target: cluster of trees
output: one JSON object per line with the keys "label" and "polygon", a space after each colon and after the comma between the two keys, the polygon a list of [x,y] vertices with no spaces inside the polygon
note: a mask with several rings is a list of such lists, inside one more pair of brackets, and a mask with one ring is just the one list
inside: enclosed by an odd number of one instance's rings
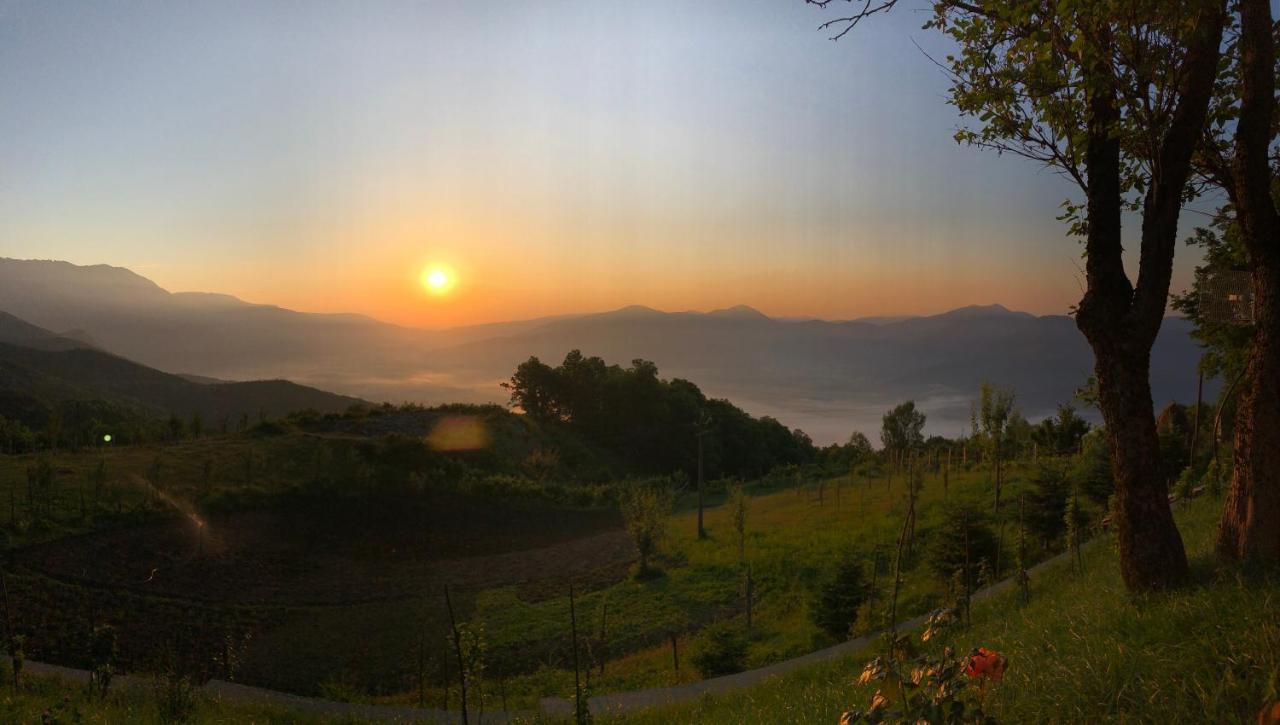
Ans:
{"label": "cluster of trees", "polygon": [[818,452],[806,433],[788,428],[771,417],[754,418],[726,400],[707,398],[694,383],[681,379],[660,379],[655,363],[637,359],[627,368],[573,350],[554,368],[533,357],[520,365],[504,387],[509,391],[511,404],[544,425],[565,426],[593,444],[607,451],[633,471],[647,473],[683,471],[691,478],[697,475],[698,441],[702,434],[704,474],[711,478],[760,476],[777,466],[804,463],[814,460]]}
{"label": "cluster of trees", "polygon": [[[1228,198],[1222,214],[1238,229],[1241,266],[1252,280],[1252,313],[1234,437],[1234,473],[1216,547],[1224,557],[1280,562],[1280,385],[1280,210],[1273,190],[1280,173],[1274,152],[1278,122],[1276,98],[1276,28],[1269,0],[1219,0],[1115,2],[1014,0],[997,4],[938,0],[926,25],[960,46],[945,62],[952,82],[949,101],[972,123],[955,134],[958,141],[1031,159],[1058,171],[1078,187],[1080,196],[1064,203],[1070,232],[1084,241],[1086,291],[1076,309],[1076,322],[1094,351],[1098,398],[1117,476],[1116,518],[1122,576],[1132,590],[1160,589],[1188,581],[1186,551],[1170,511],[1149,382],[1151,350],[1166,310],[1181,209],[1187,199],[1214,188]],[[1125,209],[1141,216],[1137,280],[1125,270],[1121,222]],[[863,4],[826,24],[839,38],[868,17],[894,9],[897,0]],[[833,0],[806,0],[820,7]]]}

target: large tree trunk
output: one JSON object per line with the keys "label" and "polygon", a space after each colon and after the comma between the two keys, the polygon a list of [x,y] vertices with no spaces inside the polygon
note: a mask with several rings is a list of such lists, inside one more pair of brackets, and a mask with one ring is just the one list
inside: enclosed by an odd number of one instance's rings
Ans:
{"label": "large tree trunk", "polygon": [[1160,453],[1149,382],[1150,345],[1132,344],[1123,338],[1094,343],[1100,404],[1111,450],[1116,488],[1116,517],[1122,578],[1131,590],[1161,589],[1178,584],[1186,578],[1188,567],[1184,546],[1173,519],[1167,496],[1167,485],[1160,465]]}
{"label": "large tree trunk", "polygon": [[[1086,266],[1087,290],[1077,310],[1076,322],[1094,349],[1100,404],[1112,453],[1117,503],[1116,517],[1122,577],[1130,590],[1140,591],[1162,589],[1181,584],[1189,575],[1185,551],[1170,511],[1160,458],[1149,379],[1150,352],[1166,310],[1182,197],[1190,172],[1191,156],[1202,133],[1217,69],[1226,4],[1207,1],[1201,5],[1188,36],[1178,101],[1161,140],[1144,200],[1138,278],[1135,286],[1125,272],[1121,234],[1121,143],[1115,129],[1121,123],[1117,106],[1118,83],[1104,53],[1099,55],[1087,72],[1087,187]],[[1099,47],[1109,48],[1111,40],[1105,27],[1095,29]]]}
{"label": "large tree trunk", "polygon": [[1253,280],[1255,331],[1245,373],[1249,384],[1236,411],[1234,473],[1218,533],[1217,549],[1222,556],[1235,559],[1280,562],[1280,220],[1271,192],[1272,174],[1268,157],[1275,112],[1274,46],[1269,0],[1241,0],[1241,108],[1236,134],[1232,197],[1236,205]]}

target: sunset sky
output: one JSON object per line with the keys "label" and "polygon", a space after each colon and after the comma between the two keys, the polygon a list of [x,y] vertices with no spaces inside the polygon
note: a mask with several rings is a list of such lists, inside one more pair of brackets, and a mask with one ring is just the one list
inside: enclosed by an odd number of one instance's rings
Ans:
{"label": "sunset sky", "polygon": [[[923,52],[943,56],[948,48],[921,27],[924,3],[909,3],[833,44],[815,26],[833,14],[794,0],[291,2],[0,2],[0,255],[128,266],[170,290],[217,291],[303,310],[363,312],[385,320],[434,327],[644,304],[670,310],[752,305],[772,315],[838,317],[938,311],[967,304],[996,302],[1038,313],[1062,313],[1080,296],[1080,249],[1054,218],[1071,187],[1029,162],[958,146],[951,137],[960,120],[945,102],[946,80]],[[447,291],[425,291],[419,277],[433,265],[452,270]],[[1173,288],[1185,288],[1195,258],[1182,246]],[[1205,221],[1187,213],[1183,229]]]}

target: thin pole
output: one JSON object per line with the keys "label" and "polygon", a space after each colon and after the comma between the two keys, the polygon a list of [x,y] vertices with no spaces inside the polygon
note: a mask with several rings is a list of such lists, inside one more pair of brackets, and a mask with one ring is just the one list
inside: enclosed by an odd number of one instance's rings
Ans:
{"label": "thin pole", "polygon": [[468,721],[466,677],[464,660],[461,646],[460,633],[457,626],[455,615],[448,586],[445,585],[445,596],[453,637],[459,672],[461,707],[461,721],[463,725],[467,725]]}
{"label": "thin pole", "polygon": [[1190,446],[1190,462],[1194,466],[1198,444],[1203,388],[1203,370],[1198,368],[1198,376],[1196,406]]}
{"label": "thin pole", "polygon": [[580,723],[584,722],[582,709],[579,660],[574,589],[570,583],[569,592],[574,671],[575,685],[575,722]]}

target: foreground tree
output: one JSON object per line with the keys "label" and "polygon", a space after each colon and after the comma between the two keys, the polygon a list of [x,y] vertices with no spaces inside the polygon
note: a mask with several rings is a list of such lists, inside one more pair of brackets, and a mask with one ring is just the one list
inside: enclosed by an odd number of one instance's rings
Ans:
{"label": "foreground tree", "polygon": [[[952,78],[951,101],[963,115],[976,119],[976,127],[957,132],[958,141],[1036,160],[1056,169],[1080,188],[1085,202],[1065,204],[1072,232],[1084,238],[1086,291],[1076,310],[1076,323],[1094,350],[1099,405],[1106,423],[1116,480],[1116,517],[1122,577],[1131,590],[1161,589],[1185,581],[1188,571],[1185,551],[1167,502],[1167,486],[1161,471],[1149,379],[1150,353],[1166,309],[1180,210],[1188,189],[1192,155],[1201,141],[1218,68],[1226,10],[1225,0],[1139,0],[985,1],[937,0],[928,26],[947,34],[960,48],[945,62]],[[1126,274],[1122,257],[1121,218],[1125,208],[1142,213],[1137,283]],[[866,17],[895,7],[897,0],[858,3],[856,12],[825,24],[841,36]],[[833,0],[806,0],[824,7]]]}

